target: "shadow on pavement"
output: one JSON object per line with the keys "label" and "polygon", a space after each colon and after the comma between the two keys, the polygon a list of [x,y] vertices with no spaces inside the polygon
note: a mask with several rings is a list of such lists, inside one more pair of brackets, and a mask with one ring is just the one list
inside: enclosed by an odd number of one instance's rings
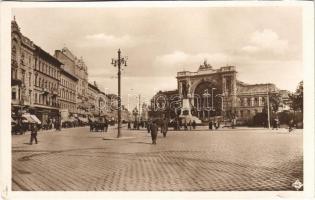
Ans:
{"label": "shadow on pavement", "polygon": [[153,143],[149,142],[128,142],[131,143],[144,144],[150,144],[151,145]]}

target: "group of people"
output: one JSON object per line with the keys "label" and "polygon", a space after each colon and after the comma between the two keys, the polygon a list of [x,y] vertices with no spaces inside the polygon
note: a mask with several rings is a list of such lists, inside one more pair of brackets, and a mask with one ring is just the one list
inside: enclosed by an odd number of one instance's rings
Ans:
{"label": "group of people", "polygon": [[196,129],[197,124],[196,123],[194,119],[193,121],[189,120],[188,123],[186,119],[184,119],[184,121],[178,119],[174,119],[176,120],[172,121],[171,125],[173,126],[174,130],[179,130],[184,129],[185,131],[189,130]]}
{"label": "group of people", "polygon": [[136,120],[134,122],[128,121],[128,129],[131,130],[131,129],[136,130],[140,130],[140,127],[143,128],[147,126],[147,123],[141,120],[140,122]]}
{"label": "group of people", "polygon": [[220,126],[220,121],[215,120],[215,121],[210,120],[209,123],[209,130],[215,130],[213,129],[217,130]]}

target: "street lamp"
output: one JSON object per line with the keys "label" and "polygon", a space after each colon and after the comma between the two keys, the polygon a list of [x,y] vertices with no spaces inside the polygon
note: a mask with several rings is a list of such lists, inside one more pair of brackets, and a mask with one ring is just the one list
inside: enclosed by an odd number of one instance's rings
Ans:
{"label": "street lamp", "polygon": [[118,58],[116,59],[112,58],[112,62],[111,63],[114,67],[118,66],[118,132],[117,136],[118,138],[122,135],[120,133],[121,123],[121,65],[125,66],[126,68],[127,64],[127,58],[121,58],[121,51],[119,48],[118,53]]}
{"label": "street lamp", "polygon": [[[208,97],[211,95],[208,93],[208,89],[205,89],[205,90],[203,95],[205,99],[206,97],[206,101],[207,102],[202,103],[204,104],[206,103],[207,109],[208,107],[209,105],[207,104],[209,104],[208,99]],[[205,117],[205,113],[203,108],[203,119]],[[208,109],[207,110],[208,116],[209,117],[210,117],[209,114],[210,113]]]}
{"label": "street lamp", "polygon": [[221,99],[221,107],[222,117],[223,115],[223,102],[224,94],[220,94],[216,95],[216,97],[220,97]]}
{"label": "street lamp", "polygon": [[213,90],[216,90],[216,88],[211,88],[212,95],[211,93],[212,101],[212,109],[210,110],[214,111],[213,104]]}

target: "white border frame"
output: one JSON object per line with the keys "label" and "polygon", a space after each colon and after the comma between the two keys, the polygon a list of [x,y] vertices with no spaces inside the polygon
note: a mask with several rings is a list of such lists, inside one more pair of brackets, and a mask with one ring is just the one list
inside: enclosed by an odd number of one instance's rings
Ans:
{"label": "white border frame", "polygon": [[[36,2],[32,3],[28,2],[1,2],[0,28],[1,32],[0,39],[1,48],[0,55],[1,66],[0,77],[0,108],[1,112],[0,119],[0,150],[1,156],[0,187],[1,197],[4,199],[85,199],[136,199],[220,199],[243,199],[247,198],[264,199],[292,198],[297,199],[314,199],[314,96],[314,6],[313,2],[299,2],[295,1],[283,2],[243,2],[235,1],[196,2],[159,2],[156,1],[152,2],[65,2]],[[11,112],[10,97],[11,93],[10,74],[11,63],[10,59],[11,45],[11,8],[28,8],[33,7],[40,8],[44,7],[69,8],[112,7],[206,7],[204,6],[217,7],[233,7],[256,6],[300,6],[303,10],[303,45],[304,95],[304,103],[305,107],[304,118],[304,183],[304,192],[208,192],[11,192],[11,146],[10,119],[9,117]]]}

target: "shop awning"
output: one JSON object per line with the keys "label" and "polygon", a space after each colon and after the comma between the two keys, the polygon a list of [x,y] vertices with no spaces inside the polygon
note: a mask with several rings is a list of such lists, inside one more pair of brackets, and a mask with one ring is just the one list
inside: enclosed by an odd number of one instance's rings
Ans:
{"label": "shop awning", "polygon": [[27,123],[38,123],[34,120],[33,120],[30,114],[24,114],[23,113],[22,118],[24,118],[22,121],[22,122]]}
{"label": "shop awning", "polygon": [[11,116],[11,124],[17,124],[16,120],[14,120]]}
{"label": "shop awning", "polygon": [[33,120],[38,124],[41,124],[41,121],[34,115],[30,115]]}

